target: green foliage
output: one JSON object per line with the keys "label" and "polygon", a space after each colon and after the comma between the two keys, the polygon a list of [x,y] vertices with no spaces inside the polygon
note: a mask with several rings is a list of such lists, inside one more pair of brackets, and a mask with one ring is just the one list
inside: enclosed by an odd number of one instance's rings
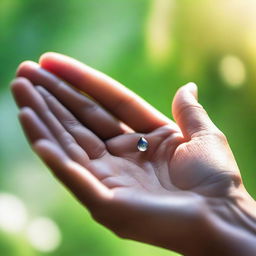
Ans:
{"label": "green foliage", "polygon": [[[24,232],[16,236],[1,232],[0,239],[0,254],[8,256],[69,255],[81,256],[118,255],[130,256],[137,255],[157,256],[173,255],[168,251],[137,243],[118,239],[111,233],[91,220],[90,216],[73,199],[49,174],[35,158],[26,143],[17,120],[15,107],[10,95],[8,85],[14,74],[18,64],[27,59],[37,61],[40,55],[46,51],[57,51],[74,57],[112,76],[143,97],[169,117],[171,113],[171,100],[177,88],[187,82],[194,81],[199,85],[200,99],[214,121],[227,135],[240,167],[247,189],[255,198],[256,190],[254,165],[256,137],[255,133],[256,127],[255,75],[253,71],[256,57],[246,38],[250,38],[250,26],[245,30],[238,26],[239,22],[245,19],[244,13],[238,13],[236,21],[232,17],[219,15],[219,0],[209,8],[210,1],[177,1],[176,5],[169,5],[167,1],[158,1],[80,0],[75,1],[49,0],[0,0],[0,7],[0,67],[0,178],[1,190],[14,194],[23,199],[29,213],[29,221],[37,216],[42,215],[52,218],[60,228],[62,239],[60,247],[52,253],[41,253],[33,249],[27,240]],[[246,77],[238,86],[230,84],[225,80],[225,69],[220,73],[220,61],[228,55],[236,56],[242,63],[246,71]],[[154,26],[168,36],[162,38],[153,32]],[[163,18],[162,11],[167,10],[170,14]],[[165,53],[162,45],[171,45]],[[162,6],[157,6],[161,2]]]}

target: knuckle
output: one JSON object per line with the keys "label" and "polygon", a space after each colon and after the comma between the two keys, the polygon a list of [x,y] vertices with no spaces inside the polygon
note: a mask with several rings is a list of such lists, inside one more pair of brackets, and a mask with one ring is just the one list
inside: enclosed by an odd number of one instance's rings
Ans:
{"label": "knuckle", "polygon": [[217,130],[213,132],[213,135],[217,138],[222,142],[227,143],[227,138],[225,134],[221,131],[218,129]]}
{"label": "knuckle", "polygon": [[86,115],[87,115],[89,111],[90,115],[92,113],[97,112],[100,106],[95,102],[87,97],[84,97],[84,98],[78,101],[79,105],[81,109],[84,113]]}
{"label": "knuckle", "polygon": [[60,140],[63,141],[64,144],[68,145],[72,145],[76,142],[75,141],[72,136],[68,133],[66,132],[64,132],[60,134]]}
{"label": "knuckle", "polygon": [[242,178],[240,174],[238,173],[232,173],[231,178],[232,182],[235,187],[239,187],[242,183]]}
{"label": "knuckle", "polygon": [[79,121],[78,121],[75,119],[65,119],[67,120],[63,120],[64,125],[67,127],[68,127],[69,130],[73,130],[79,127],[80,125]]}
{"label": "knuckle", "polygon": [[188,114],[188,112],[195,111],[200,111],[206,113],[206,112],[202,106],[202,105],[198,103],[196,104],[184,103],[180,105],[178,110],[177,113],[178,117],[181,117]]}
{"label": "knuckle", "polygon": [[97,103],[92,102],[92,103],[84,105],[84,109],[86,109],[88,111],[93,112],[97,112],[99,108],[99,105],[95,104]]}
{"label": "knuckle", "polygon": [[54,100],[54,96],[47,91],[45,90],[47,89],[42,88],[44,89],[40,89],[43,90],[43,98],[48,102],[50,102]]}
{"label": "knuckle", "polygon": [[93,149],[91,158],[93,159],[97,159],[102,158],[105,156],[106,152],[106,150],[104,149],[106,149],[104,145],[100,143],[100,144],[95,145],[95,147]]}

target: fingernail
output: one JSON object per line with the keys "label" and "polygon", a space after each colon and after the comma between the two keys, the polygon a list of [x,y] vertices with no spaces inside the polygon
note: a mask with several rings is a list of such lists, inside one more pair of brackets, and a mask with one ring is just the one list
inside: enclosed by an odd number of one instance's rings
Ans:
{"label": "fingernail", "polygon": [[191,92],[191,94],[196,98],[194,99],[198,100],[198,88],[196,84],[192,82],[190,82],[184,86]]}

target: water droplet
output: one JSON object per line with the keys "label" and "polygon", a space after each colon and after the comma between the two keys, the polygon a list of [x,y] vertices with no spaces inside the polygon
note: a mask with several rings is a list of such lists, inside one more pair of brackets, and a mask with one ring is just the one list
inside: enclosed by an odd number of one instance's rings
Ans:
{"label": "water droplet", "polygon": [[139,151],[143,152],[147,150],[149,145],[148,141],[143,137],[140,137],[140,138],[137,144],[137,147]]}

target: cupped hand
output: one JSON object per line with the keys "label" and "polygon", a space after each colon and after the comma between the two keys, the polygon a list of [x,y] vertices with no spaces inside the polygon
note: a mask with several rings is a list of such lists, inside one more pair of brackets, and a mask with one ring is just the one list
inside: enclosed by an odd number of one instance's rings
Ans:
{"label": "cupped hand", "polygon": [[[179,89],[173,100],[172,109],[176,123],[167,118],[135,94],[117,82],[103,74],[66,56],[54,53],[49,53],[42,56],[39,64],[32,62],[25,62],[20,65],[17,74],[18,78],[12,83],[13,94],[20,109],[20,121],[33,148],[55,174],[90,211],[94,218],[120,236],[156,245],[190,255],[199,255],[203,249],[198,246],[205,237],[206,232],[214,232],[216,222],[222,222],[214,216],[216,205],[221,206],[221,215],[224,219],[229,213],[228,209],[239,201],[248,196],[243,186],[239,170],[225,137],[212,122],[203,108],[197,101],[197,87],[191,83]],[[141,136],[145,137],[149,144],[148,150],[144,152],[137,151],[137,143]]]}

